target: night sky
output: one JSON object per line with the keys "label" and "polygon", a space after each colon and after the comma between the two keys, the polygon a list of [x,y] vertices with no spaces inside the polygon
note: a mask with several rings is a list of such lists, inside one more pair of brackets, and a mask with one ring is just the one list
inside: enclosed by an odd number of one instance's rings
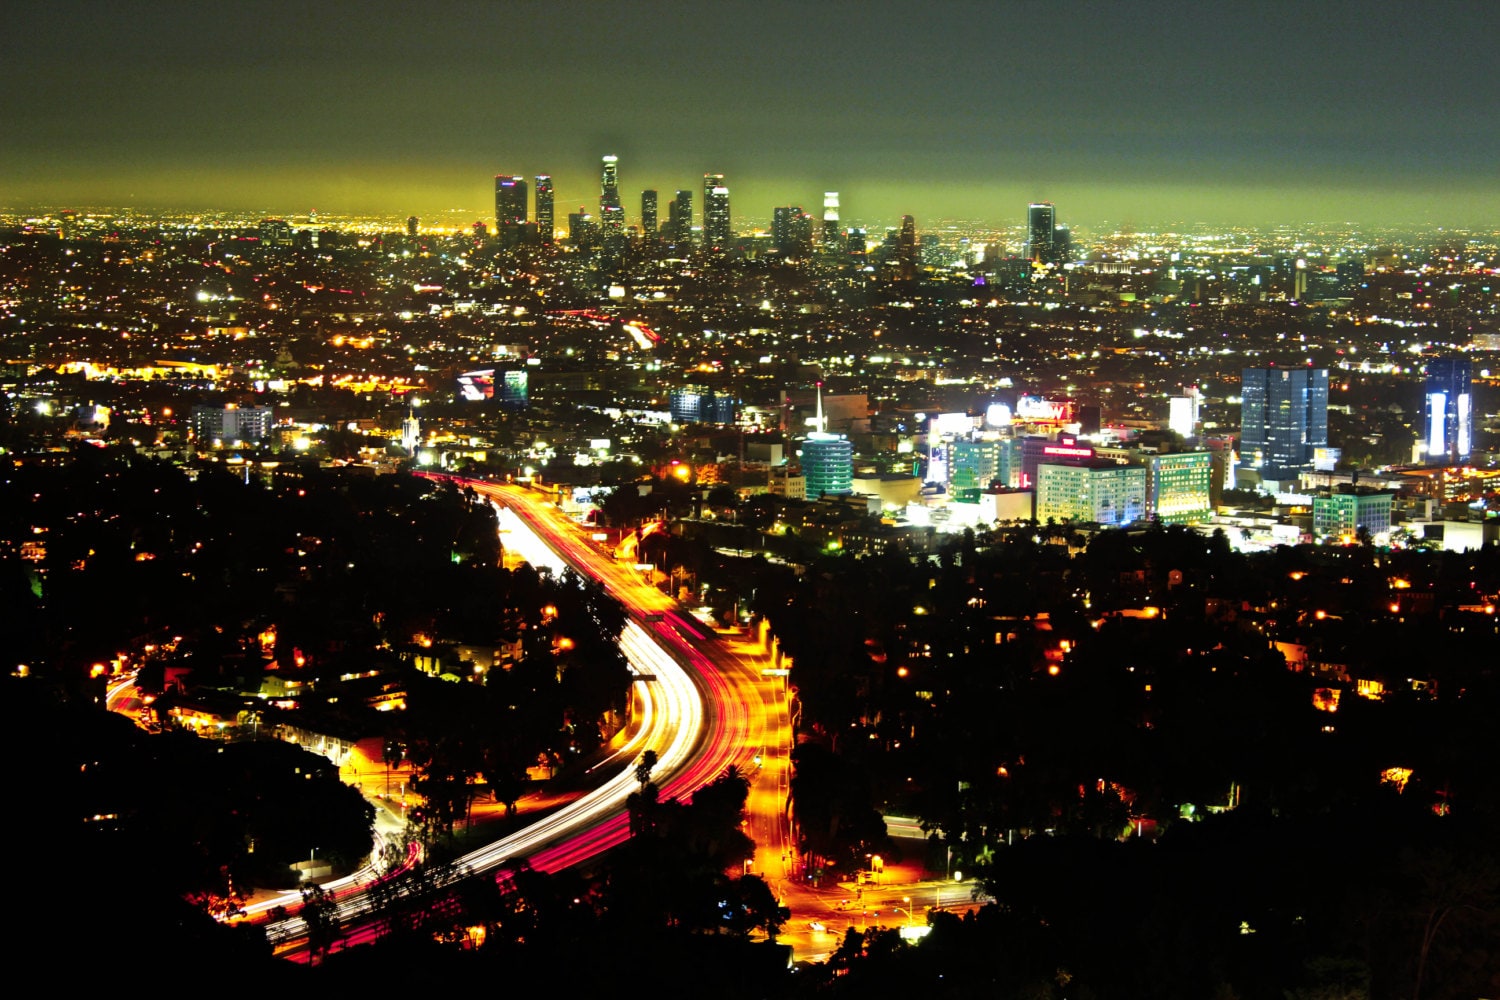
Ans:
{"label": "night sky", "polygon": [[559,218],[582,203],[597,213],[599,155],[617,153],[628,218],[636,222],[641,188],[693,188],[698,210],[704,171],[726,173],[736,220],[767,219],[774,204],[800,204],[818,214],[824,189],[842,192],[845,219],[884,227],[901,214],[1019,224],[1027,200],[1054,200],[1060,221],[1086,227],[1313,221],[1475,227],[1499,225],[1500,3],[1411,3],[928,2],[427,2],[6,2],[0,25],[0,204],[11,208],[109,206],[417,214],[428,220],[490,218],[494,173],[554,174]]}

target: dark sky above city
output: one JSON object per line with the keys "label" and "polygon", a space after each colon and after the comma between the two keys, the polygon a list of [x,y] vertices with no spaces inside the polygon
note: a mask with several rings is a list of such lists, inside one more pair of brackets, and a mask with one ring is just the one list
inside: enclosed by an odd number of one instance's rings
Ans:
{"label": "dark sky above city", "polygon": [[1500,78],[1493,65],[1500,4],[1303,1],[1293,3],[1015,2],[568,2],[108,2],[8,0],[0,34],[0,206],[116,206],[415,214],[433,222],[491,217],[493,174],[554,175],[559,218],[582,203],[597,213],[599,156],[617,153],[627,214],[636,221],[641,188],[693,188],[698,209],[704,171],[725,173],[737,220],[768,219],[775,204],[800,204],[817,214],[824,189],[841,191],[846,219],[883,227],[901,214],[1019,224],[1028,200],[1053,200],[1060,220],[1086,228],[1204,223],[1340,222],[1475,227],[1499,224]]}

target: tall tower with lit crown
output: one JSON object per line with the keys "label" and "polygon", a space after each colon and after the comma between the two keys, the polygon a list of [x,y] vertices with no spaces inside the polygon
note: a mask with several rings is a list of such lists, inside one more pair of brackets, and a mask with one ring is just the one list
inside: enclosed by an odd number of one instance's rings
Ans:
{"label": "tall tower with lit crown", "polygon": [[615,236],[623,236],[625,221],[623,207],[620,200],[618,182],[618,157],[613,155],[605,155],[602,159],[600,208],[600,225],[606,239]]}
{"label": "tall tower with lit crown", "polygon": [[821,240],[824,249],[831,252],[844,253],[845,246],[840,227],[840,201],[839,192],[824,192]]}
{"label": "tall tower with lit crown", "polygon": [[721,250],[727,248],[731,240],[731,230],[729,190],[724,184],[724,174],[704,174],[703,242],[706,249]]}

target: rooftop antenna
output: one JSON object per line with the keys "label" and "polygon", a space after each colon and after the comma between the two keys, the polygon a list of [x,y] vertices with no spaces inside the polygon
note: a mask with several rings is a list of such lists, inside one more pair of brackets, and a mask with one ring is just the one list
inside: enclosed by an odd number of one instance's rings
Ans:
{"label": "rooftop antenna", "polygon": [[816,410],[815,425],[817,432],[822,433],[826,430],[825,425],[825,420],[821,400],[821,395],[822,381],[816,382]]}

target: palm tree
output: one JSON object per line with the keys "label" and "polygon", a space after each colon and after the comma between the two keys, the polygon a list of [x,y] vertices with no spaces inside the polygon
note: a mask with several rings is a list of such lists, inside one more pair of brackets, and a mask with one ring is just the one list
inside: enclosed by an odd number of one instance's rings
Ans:
{"label": "palm tree", "polygon": [[643,754],[635,769],[635,776],[644,791],[645,786],[650,782],[652,772],[658,761],[658,754],[653,750],[648,749]]}

